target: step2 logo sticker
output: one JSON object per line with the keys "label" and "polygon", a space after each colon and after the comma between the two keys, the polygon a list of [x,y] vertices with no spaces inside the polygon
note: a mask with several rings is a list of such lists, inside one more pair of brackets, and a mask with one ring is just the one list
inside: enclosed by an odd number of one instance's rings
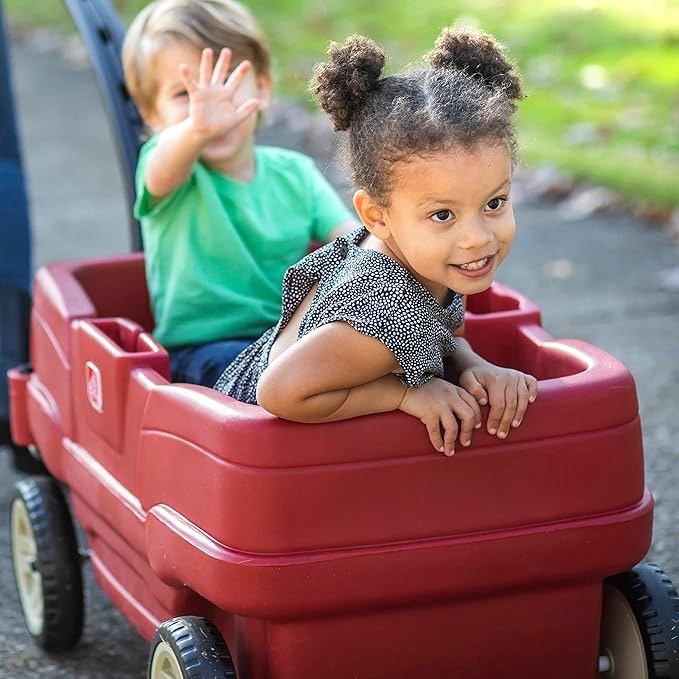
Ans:
{"label": "step2 logo sticker", "polygon": [[88,400],[93,409],[99,413],[103,413],[103,397],[101,375],[99,368],[92,361],[86,361],[85,368],[86,388]]}

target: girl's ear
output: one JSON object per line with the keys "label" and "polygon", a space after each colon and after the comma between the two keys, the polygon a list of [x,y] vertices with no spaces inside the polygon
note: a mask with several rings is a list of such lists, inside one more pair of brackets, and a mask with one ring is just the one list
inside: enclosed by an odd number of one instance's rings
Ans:
{"label": "girl's ear", "polygon": [[358,189],[353,196],[353,203],[356,211],[361,221],[371,234],[382,240],[386,240],[390,235],[390,231],[385,219],[385,210],[368,192],[363,189]]}

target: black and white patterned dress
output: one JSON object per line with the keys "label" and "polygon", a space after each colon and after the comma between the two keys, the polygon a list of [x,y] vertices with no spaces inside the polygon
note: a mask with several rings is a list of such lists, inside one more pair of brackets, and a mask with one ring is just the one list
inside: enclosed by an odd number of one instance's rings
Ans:
{"label": "black and white patterned dress", "polygon": [[404,373],[398,376],[406,387],[419,387],[434,376],[442,377],[444,370],[443,358],[455,350],[454,332],[463,322],[464,312],[461,294],[454,293],[448,306],[442,307],[426,288],[402,265],[383,253],[359,247],[359,243],[369,234],[366,228],[360,228],[311,253],[287,270],[283,282],[281,320],[237,356],[221,375],[213,388],[243,402],[255,404],[257,381],[267,366],[270,350],[275,340],[314,285],[318,283],[317,291],[299,326],[298,339],[317,328],[334,321],[344,321],[360,332],[380,340],[392,351]]}

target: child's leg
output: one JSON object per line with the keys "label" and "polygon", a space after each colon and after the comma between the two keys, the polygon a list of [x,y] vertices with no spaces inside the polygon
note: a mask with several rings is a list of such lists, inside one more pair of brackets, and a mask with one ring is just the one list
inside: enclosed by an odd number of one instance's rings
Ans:
{"label": "child's leg", "polygon": [[200,345],[194,345],[169,351],[172,382],[183,382],[205,386],[212,387],[224,370],[238,355],[242,351],[258,338],[254,337],[220,340]]}

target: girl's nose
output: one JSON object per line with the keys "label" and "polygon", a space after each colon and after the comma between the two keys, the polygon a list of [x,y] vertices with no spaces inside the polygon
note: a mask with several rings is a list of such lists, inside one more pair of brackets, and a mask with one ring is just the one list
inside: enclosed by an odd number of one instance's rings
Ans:
{"label": "girl's nose", "polygon": [[458,231],[458,246],[463,249],[473,249],[485,246],[494,240],[494,234],[482,218],[471,219],[464,223]]}

